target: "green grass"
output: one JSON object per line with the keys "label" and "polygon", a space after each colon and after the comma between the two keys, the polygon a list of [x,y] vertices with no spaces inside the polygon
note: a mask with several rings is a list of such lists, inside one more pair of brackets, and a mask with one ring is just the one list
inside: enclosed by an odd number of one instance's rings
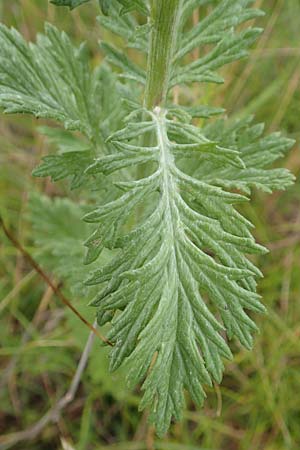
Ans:
{"label": "green grass", "polygon": [[[49,424],[34,441],[25,440],[11,447],[17,450],[49,450],[62,449],[61,437],[76,450],[152,450],[298,450],[300,443],[300,301],[300,181],[289,191],[271,196],[256,194],[245,212],[255,225],[257,240],[271,248],[271,253],[260,260],[259,265],[265,275],[259,287],[269,314],[258,318],[261,334],[257,336],[252,353],[237,347],[234,360],[228,364],[222,386],[211,390],[203,410],[196,410],[190,400],[182,422],[174,425],[164,440],[156,441],[152,429],[147,426],[146,417],[137,411],[139,392],[130,392],[125,388],[124,373],[109,375],[107,369],[107,351],[96,343],[75,400],[67,407],[57,424]],[[5,237],[0,235],[0,368],[1,372],[0,393],[0,444],[7,434],[13,435],[35,423],[68,389],[89,332],[78,319],[59,302]],[[227,108],[229,114],[255,114],[257,121],[265,121],[267,130],[282,129],[289,136],[299,140],[300,96],[300,34],[299,27],[300,5],[298,0],[257,0],[267,14],[259,23],[267,29],[248,60],[226,68],[226,85],[220,88],[210,87],[200,93],[205,101]],[[46,151],[46,140],[35,131],[39,122],[30,118],[0,116],[0,210],[4,219],[28,250],[33,251],[33,232],[28,216],[28,198],[30,192],[41,192],[51,196],[65,196],[67,189],[63,182],[54,186],[47,180],[37,180],[31,177],[31,171]],[[1,0],[0,17],[5,24],[14,26],[30,39],[43,29],[43,22],[47,20],[70,33],[75,41],[88,40],[94,63],[99,61],[97,41],[102,32],[96,25],[96,6],[84,6],[70,14],[67,10],[50,7],[47,0]],[[299,179],[300,165],[299,144],[295,145],[284,163]],[[93,312],[87,307],[83,292],[78,296],[67,292],[78,309],[91,321]]]}

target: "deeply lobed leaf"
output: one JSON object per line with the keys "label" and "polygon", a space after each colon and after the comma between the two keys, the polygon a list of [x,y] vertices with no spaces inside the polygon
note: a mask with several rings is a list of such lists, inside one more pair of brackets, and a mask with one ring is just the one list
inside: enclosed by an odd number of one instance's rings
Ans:
{"label": "deeply lobed leaf", "polygon": [[[197,7],[216,3],[212,0],[194,0],[181,3],[180,24],[181,31],[178,36],[173,59],[172,73],[169,88],[182,84],[187,84],[194,82],[224,83],[223,78],[215,71],[227,64],[248,55],[248,50],[263,30],[259,28],[248,28],[240,30],[240,25],[252,19],[258,18],[263,15],[262,11],[249,7],[253,4],[253,0],[224,0],[218,3],[210,14],[209,14],[194,27],[186,27],[186,23],[192,12]],[[148,44],[145,38],[145,31],[149,30],[149,24],[140,26],[132,16],[120,17],[120,9],[115,3],[110,10],[111,17],[100,17],[99,20],[102,26],[119,35],[126,41],[128,46],[137,48],[145,53],[148,53]],[[132,76],[132,67],[124,53],[118,52],[113,62],[123,71],[123,76],[132,78],[139,82],[144,82],[139,76]],[[195,48],[200,48],[202,57],[195,61],[187,62],[186,58]],[[103,49],[111,60],[112,49],[104,44]],[[126,11],[134,10],[134,2],[128,2],[133,6]],[[134,71],[139,72],[143,69],[136,66]],[[125,65],[120,61],[125,59],[128,61]]]}
{"label": "deeply lobed leaf", "polygon": [[[183,387],[187,388],[196,403],[201,404],[205,396],[204,385],[215,381],[220,382],[223,370],[222,358],[232,356],[222,331],[226,331],[228,339],[235,337],[249,349],[252,345],[252,333],[257,328],[246,311],[265,311],[255,291],[255,278],[262,274],[244,255],[264,252],[264,248],[255,243],[249,230],[252,225],[233,208],[233,204],[247,200],[242,195],[223,190],[213,182],[192,177],[181,169],[180,160],[191,152],[196,161],[208,160],[212,171],[222,168],[239,174],[242,151],[225,148],[210,140],[197,128],[168,118],[168,112],[157,108],[154,112],[147,112],[150,120],[128,124],[126,128],[112,135],[109,140],[114,144],[117,153],[98,160],[90,167],[90,172],[107,174],[131,165],[152,161],[157,167],[149,176],[134,181],[119,183],[125,192],[119,199],[99,207],[84,217],[87,222],[99,223],[104,247],[120,249],[118,254],[109,264],[94,272],[88,281],[89,285],[102,284],[102,289],[93,302],[102,318],[108,311],[113,319],[109,338],[115,345],[111,354],[111,369],[114,370],[126,361],[129,367],[128,381],[133,385],[147,377],[143,384],[144,396],[140,407],[150,406],[151,418],[161,436],[167,430],[172,416],[179,418],[183,403]],[[132,230],[122,235],[127,219],[133,216],[137,207],[146,202],[149,196],[153,197],[151,210]],[[135,142],[136,136],[151,132],[157,137],[155,146],[142,147]],[[222,321],[215,318],[216,311]]]}
{"label": "deeply lobed leaf", "polygon": [[293,184],[295,177],[286,169],[279,168],[273,169],[267,168],[279,158],[283,156],[294,144],[294,140],[282,137],[278,132],[272,134],[268,136],[263,136],[264,125],[260,124],[252,125],[252,118],[244,120],[240,120],[227,127],[224,121],[216,121],[215,124],[208,126],[205,131],[206,136],[212,139],[217,137],[225,144],[239,151],[245,167],[238,170],[227,167],[213,168],[211,164],[207,161],[203,164],[194,163],[193,172],[194,176],[213,183],[226,189],[237,189],[249,195],[253,187],[261,190],[270,193],[276,190],[281,190],[285,189]]}
{"label": "deeply lobed leaf", "polygon": [[[100,325],[112,322],[108,338],[116,344],[111,353],[110,367],[114,370],[124,363],[128,363],[128,380],[132,386],[142,381],[144,393],[141,407],[150,407],[150,418],[161,435],[166,431],[173,416],[178,419],[184,404],[184,387],[188,390],[196,403],[201,405],[205,396],[205,386],[222,380],[223,358],[231,358],[228,339],[236,338],[249,349],[252,344],[252,334],[257,329],[249,313],[265,311],[256,290],[256,279],[262,275],[246,255],[264,253],[266,249],[255,243],[250,231],[252,224],[236,210],[235,205],[244,202],[253,187],[268,191],[289,186],[294,178],[284,169],[266,169],[294,143],[276,133],[264,138],[262,125],[253,125],[249,119],[231,124],[221,120],[200,129],[191,122],[193,118],[210,118],[223,110],[202,105],[180,107],[173,105],[148,111],[140,107],[140,91],[133,83],[146,84],[145,60],[139,65],[132,62],[128,54],[106,43],[100,43],[109,62],[120,70],[126,84],[119,84],[107,68],[90,71],[84,47],[74,48],[64,33],[47,25],[45,36],[40,36],[35,45],[28,45],[16,31],[1,27],[0,32],[0,103],[6,112],[28,112],[40,117],[57,119],[68,129],[81,131],[87,138],[78,140],[67,132],[55,131],[56,138],[61,138],[59,153],[45,157],[35,175],[50,176],[55,180],[71,176],[73,188],[93,178],[97,190],[100,183],[109,185],[100,205],[85,216],[86,222],[97,224],[97,230],[84,242],[88,249],[86,263],[94,262],[105,249],[112,249],[111,259],[92,273],[86,283],[98,292],[92,302],[96,308]],[[252,0],[188,0],[181,3],[180,28],[173,54],[169,90],[176,85],[194,82],[224,82],[217,71],[224,65],[243,57],[261,31],[257,28],[244,28],[244,23],[261,15],[260,11],[251,8]],[[143,26],[129,13],[133,10],[148,16],[148,1],[101,0],[100,5],[104,14],[99,20],[101,25],[122,37],[127,46],[137,49],[147,56],[151,19]],[[216,6],[198,25],[191,27],[188,19],[196,7]],[[84,0],[53,0],[57,4],[73,7],[83,4]],[[124,128],[118,124],[126,106],[131,111]],[[201,57],[195,61],[190,59],[190,53],[197,48],[201,48]],[[58,202],[53,209],[57,214],[68,203]],[[120,97],[127,97],[121,107]],[[38,205],[41,210],[46,211],[45,205]],[[58,232],[64,242],[66,236]]]}
{"label": "deeply lobed leaf", "polygon": [[102,110],[97,106],[102,94],[101,78],[104,71],[100,70],[90,71],[87,49],[82,45],[78,49],[73,46],[65,33],[59,31],[51,25],[45,24],[45,35],[39,35],[36,44],[28,44],[16,30],[7,28],[3,25],[0,26],[0,105],[6,113],[29,113],[41,118],[49,118],[62,122],[67,129],[80,131],[95,143],[99,141],[99,122]]}

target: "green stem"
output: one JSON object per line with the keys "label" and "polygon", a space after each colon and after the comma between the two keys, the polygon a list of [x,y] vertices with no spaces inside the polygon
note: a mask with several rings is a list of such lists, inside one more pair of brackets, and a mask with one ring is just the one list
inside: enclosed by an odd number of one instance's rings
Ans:
{"label": "green stem", "polygon": [[150,47],[147,72],[147,79],[145,95],[145,105],[147,109],[152,109],[156,106],[164,106],[167,96],[172,67],[172,59],[174,52],[174,47],[177,40],[178,22],[180,14],[181,0],[152,0],[151,11],[151,30]]}

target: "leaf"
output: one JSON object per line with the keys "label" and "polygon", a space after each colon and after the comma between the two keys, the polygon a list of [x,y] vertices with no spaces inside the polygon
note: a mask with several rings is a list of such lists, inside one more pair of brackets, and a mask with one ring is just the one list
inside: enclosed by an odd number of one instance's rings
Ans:
{"label": "leaf", "polygon": [[85,152],[70,152],[60,155],[49,155],[44,157],[42,164],[33,171],[33,176],[40,177],[45,177],[50,176],[53,182],[72,176],[71,189],[75,189],[85,183],[84,172],[84,168],[89,166],[92,160],[93,153],[83,151]]}
{"label": "leaf", "polygon": [[[38,117],[56,119],[68,130],[77,130],[86,136],[78,138],[68,131],[54,130],[50,138],[58,147],[58,153],[46,156],[34,174],[60,179],[70,176],[73,186],[91,187],[87,180],[94,180],[92,200],[101,199],[85,216],[86,225],[79,222],[79,215],[88,208],[59,199],[33,201],[32,212],[37,244],[56,273],[66,277],[78,289],[89,268],[81,266],[82,244],[88,248],[85,264],[94,264],[86,282],[90,304],[96,308],[99,325],[111,324],[108,339],[114,343],[110,359],[110,370],[125,366],[130,387],[142,382],[143,397],[140,408],[150,408],[150,419],[160,436],[166,432],[172,418],[179,419],[184,405],[184,389],[188,391],[197,405],[203,404],[206,387],[221,381],[225,358],[232,358],[228,340],[235,339],[247,348],[251,348],[256,326],[250,314],[265,312],[256,289],[257,278],[263,276],[255,264],[255,255],[267,252],[251,235],[252,224],[234,207],[247,200],[253,187],[269,192],[275,188],[283,189],[293,183],[293,176],[285,169],[267,169],[294,143],[276,133],[263,137],[263,125],[253,125],[250,119],[233,122],[218,120],[200,129],[190,122],[194,118],[209,118],[224,111],[219,108],[169,105],[148,111],[140,105],[141,86],[147,85],[146,59],[149,49],[149,34],[153,31],[151,17],[145,25],[132,11],[148,15],[148,2],[141,0],[101,0],[100,5],[105,16],[99,19],[101,26],[123,38],[126,46],[140,50],[139,66],[130,59],[130,54],[105,43],[100,43],[108,62],[117,67],[123,80],[119,82],[105,64],[91,72],[85,47],[74,48],[65,34],[47,25],[45,36],[39,36],[36,44],[27,44],[16,31],[0,27],[0,103],[6,112],[28,112]],[[249,7],[253,0],[187,0],[180,3],[179,32],[173,43],[172,65],[165,68],[169,75],[169,89],[177,85],[198,82],[223,83],[217,69],[244,56],[262,30],[243,26],[246,22],[260,17],[262,12]],[[189,15],[200,6],[213,6],[199,24],[193,26]],[[196,61],[189,54],[199,47],[201,56]],[[83,2],[55,1],[73,7]],[[76,226],[70,234],[70,222]],[[188,92],[188,105],[192,95]]]}
{"label": "leaf", "polygon": [[66,34],[47,24],[45,28],[45,35],[39,35],[36,44],[28,44],[15,29],[7,29],[4,25],[0,25],[0,105],[6,113],[28,113],[40,118],[48,118],[56,120],[64,124],[65,128],[72,130],[79,130],[89,138],[96,143],[100,140],[99,127],[99,120],[102,112],[97,103],[103,87],[98,83],[102,73],[98,69],[91,73],[86,50],[83,45],[78,49],[73,47]]}
{"label": "leaf", "polygon": [[40,127],[39,131],[48,137],[48,141],[59,147],[59,154],[51,154],[43,157],[42,162],[38,167],[33,170],[32,175],[36,177],[46,177],[50,176],[54,182],[67,178],[71,178],[71,189],[78,188],[87,183],[87,179],[85,171],[89,165],[94,161],[95,153],[91,147],[90,143],[85,142],[67,131],[57,128],[52,129],[47,127]]}
{"label": "leaf", "polygon": [[121,10],[121,14],[125,14],[131,12],[135,10],[147,16],[149,12],[144,0],[118,0],[119,3],[123,6]]}
{"label": "leaf", "polygon": [[113,3],[111,0],[99,0],[99,2],[100,8],[102,12],[104,15],[108,15],[110,10],[110,6],[112,2]]}
{"label": "leaf", "polygon": [[[184,31],[179,42],[179,47],[176,54],[175,59],[179,60],[196,48],[202,46],[209,44],[215,44],[219,46],[223,40],[224,43],[231,35],[233,29],[237,27],[242,23],[264,15],[263,11],[247,7],[253,3],[253,0],[222,0],[213,10],[213,11],[204,18],[195,26],[187,31]],[[196,3],[200,4],[205,2],[187,2],[184,13],[181,18],[183,26],[185,21],[191,14],[191,10],[196,7]],[[243,35],[237,35],[237,42],[241,47],[243,44]]]}
{"label": "leaf", "polygon": [[[222,357],[231,358],[231,352],[221,333],[225,329],[229,338],[235,337],[249,349],[252,344],[252,333],[257,328],[245,310],[264,311],[255,289],[255,277],[262,275],[244,254],[265,252],[264,248],[255,243],[249,231],[250,223],[234,210],[232,204],[248,200],[239,194],[227,192],[211,183],[193,178],[179,168],[178,150],[185,152],[191,149],[196,160],[207,153],[216,167],[234,167],[240,153],[219,146],[215,142],[207,140],[196,127],[168,119],[167,111],[156,108],[154,112],[147,112],[149,120],[143,123],[129,123],[126,128],[112,135],[109,140],[115,145],[116,154],[102,159],[89,169],[109,173],[131,164],[132,159],[140,155],[155,162],[156,169],[145,178],[123,183],[125,191],[121,197],[99,207],[85,216],[86,222],[99,224],[100,235],[104,246],[121,250],[107,265],[93,272],[86,283],[90,286],[100,284],[101,289],[92,302],[102,317],[105,312],[114,313],[109,334],[109,339],[116,344],[111,353],[110,368],[114,370],[124,363],[128,365],[128,379],[131,386],[143,380],[144,396],[140,407],[150,407],[150,421],[155,424],[159,435],[163,435],[168,427],[172,416],[179,420],[184,403],[183,388],[187,388],[196,403],[201,405],[205,397],[204,386],[221,380],[223,368]],[[149,196],[153,198],[151,209],[128,232],[124,226],[140,205],[146,203]],[[127,142],[153,130],[157,145],[149,147]],[[221,321],[216,318],[216,311],[220,315]],[[142,158],[137,164],[144,163]]]}
{"label": "leaf", "polygon": [[146,75],[145,71],[135,64],[136,63],[131,62],[129,58],[122,52],[121,52],[111,45],[107,43],[101,42],[101,49],[105,52],[107,61],[123,70],[123,77],[134,80],[144,85],[146,82]]}
{"label": "leaf", "polygon": [[[193,1],[182,2],[180,16],[179,35],[174,47],[173,63],[171,69],[169,89],[181,84],[189,84],[194,82],[203,83],[215,83],[220,84],[224,82],[223,77],[218,74],[216,70],[232,62],[247,56],[248,50],[262,32],[261,28],[241,28],[241,24],[260,17],[265,13],[257,9],[248,7],[254,2],[250,0],[224,0],[217,3],[211,0],[191,0]],[[142,12],[143,7],[138,7],[137,3],[143,5],[143,1],[137,1],[119,0],[119,2],[129,6],[120,10],[114,2],[110,10],[110,17],[101,17],[99,20],[102,26],[119,35],[126,41],[128,46],[136,48],[146,54],[148,53],[148,43],[144,33],[151,34],[151,22],[141,27],[131,15],[120,17],[120,13],[127,12],[137,9]],[[123,50],[119,51],[105,44],[109,62],[121,69],[124,77],[133,79],[140,83],[145,84],[143,69],[133,64]],[[185,25],[194,8],[208,4],[216,5],[212,11],[196,25],[191,27]],[[201,58],[191,62],[186,58],[196,47],[201,49]]]}
{"label": "leaf", "polygon": [[91,0],[50,0],[50,4],[51,3],[57,6],[68,6],[71,10],[81,5],[90,1]]}
{"label": "leaf", "polygon": [[42,165],[34,171],[34,176],[51,176],[54,181],[68,177],[72,177],[72,188],[81,186],[86,180],[85,169],[92,163],[94,156],[107,153],[106,137],[119,126],[121,118],[125,113],[119,98],[130,97],[131,93],[117,81],[116,75],[104,64],[92,71],[90,69],[86,50],[83,45],[78,49],[72,46],[71,42],[65,33],[59,31],[51,25],[45,25],[45,35],[39,35],[36,44],[28,44],[17,31],[0,25],[0,105],[6,113],[30,113],[37,117],[54,119],[62,123],[67,130],[75,131],[79,130],[90,141],[83,140],[65,131],[57,129],[51,133],[57,135],[56,143],[62,144],[68,138],[68,145],[73,147],[72,153],[65,154],[65,150],[61,149],[59,155],[50,155],[45,157]]}
{"label": "leaf", "polygon": [[119,15],[119,8],[110,8],[110,16],[101,16],[97,18],[101,26],[114,33],[122,37],[126,42],[128,47],[135,48],[147,54],[148,48],[148,37],[150,30],[149,24],[139,25],[132,15]]}
{"label": "leaf", "polygon": [[218,121],[214,124],[208,126],[204,132],[209,139],[215,139],[217,136],[226,145],[239,151],[241,158],[244,162],[246,168],[239,170],[227,167],[220,167],[217,169],[207,161],[200,165],[195,163],[193,169],[193,175],[200,179],[204,179],[227,189],[237,189],[249,195],[253,187],[269,193],[275,190],[282,190],[292,185],[295,179],[293,175],[287,170],[278,168],[274,169],[267,169],[265,168],[281,157],[293,146],[295,141],[283,137],[278,133],[274,133],[268,136],[262,136],[264,126],[261,124],[252,125],[252,117],[244,120],[239,120],[229,126],[223,121]]}
{"label": "leaf", "polygon": [[[170,87],[174,86],[177,84],[196,82],[205,82],[222,83],[223,79],[216,73],[214,71],[219,68],[234,61],[242,58],[248,55],[247,49],[253,44],[262,31],[260,28],[249,28],[235,35],[231,29],[227,34],[221,34],[222,38],[218,42],[216,46],[206,55],[195,61],[177,68],[172,77]],[[181,53],[176,56],[179,60],[181,57]],[[211,43],[206,41],[205,43]]]}
{"label": "leaf", "polygon": [[[140,25],[137,20],[131,12],[137,11],[145,15],[149,15],[148,7],[143,0],[116,0],[111,2],[108,8],[104,8],[104,16],[97,17],[100,25],[122,38],[128,47],[134,48],[147,55],[149,43],[149,37],[151,29],[150,22]],[[131,60],[125,51],[116,49],[113,45],[101,41],[101,48],[107,56],[107,61],[111,64],[121,69],[121,77],[133,80],[143,85],[146,83],[146,72],[144,68],[137,65]]]}
{"label": "leaf", "polygon": [[188,107],[184,108],[192,118],[203,118],[207,119],[220,114],[224,113],[226,111],[222,108],[214,107],[207,105],[198,105],[200,106]]}
{"label": "leaf", "polygon": [[[122,5],[121,10],[119,7],[119,14],[123,15],[136,10],[142,14],[147,15],[149,12],[147,6],[143,0],[98,0],[100,8],[104,15],[109,15],[111,11],[111,7],[117,4]],[[91,0],[50,0],[50,4],[51,3],[57,6],[68,6],[71,10],[81,5],[90,1]]]}

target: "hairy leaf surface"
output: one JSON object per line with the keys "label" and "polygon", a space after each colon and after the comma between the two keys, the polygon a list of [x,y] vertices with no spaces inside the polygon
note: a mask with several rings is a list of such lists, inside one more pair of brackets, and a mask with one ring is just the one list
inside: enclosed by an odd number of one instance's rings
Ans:
{"label": "hairy leaf surface", "polygon": [[[102,12],[106,15],[110,14],[112,7],[119,6],[118,10],[120,15],[124,15],[128,13],[133,11],[137,11],[146,16],[149,12],[147,6],[144,0],[98,0]],[[90,1],[91,0],[50,0],[50,4],[51,3],[57,6],[68,6],[71,10],[81,5]]]}
{"label": "hairy leaf surface", "polygon": [[[257,188],[267,192],[288,187],[294,178],[286,169],[268,168],[292,146],[294,142],[276,133],[264,137],[262,124],[254,125],[251,118],[232,122],[220,119],[199,128],[196,124],[199,118],[208,119],[223,112],[222,108],[190,104],[194,91],[182,90],[182,106],[175,105],[172,87],[197,82],[223,83],[219,70],[225,65],[245,56],[262,29],[245,25],[263,14],[253,6],[253,0],[189,0],[176,2],[179,14],[172,15],[176,27],[164,62],[171,67],[149,63],[153,42],[155,2],[140,0],[100,0],[102,15],[99,19],[100,25],[119,36],[129,51],[124,51],[107,42],[100,42],[108,63],[117,68],[115,76],[106,64],[90,70],[85,46],[76,49],[65,34],[48,25],[35,44],[27,44],[15,30],[0,27],[0,104],[6,112],[28,113],[59,121],[68,131],[56,130],[46,133],[58,147],[58,153],[46,156],[33,174],[37,176],[51,176],[53,180],[72,178],[72,187],[89,186],[93,191],[91,211],[85,215],[85,221],[96,226],[81,225],[79,232],[88,250],[85,262],[95,264],[87,282],[97,293],[91,303],[96,307],[100,326],[111,322],[108,339],[115,344],[111,352],[110,369],[114,370],[126,363],[128,370],[128,380],[131,386],[141,382],[144,393],[140,408],[150,407],[150,419],[161,436],[165,433],[173,416],[179,420],[184,403],[184,389],[188,390],[195,403],[201,405],[205,397],[205,387],[222,380],[223,358],[231,358],[229,340],[234,338],[247,348],[251,348],[255,324],[251,315],[265,310],[256,291],[256,281],[262,274],[255,265],[255,255],[267,251],[251,237],[252,224],[238,212],[239,204],[247,201],[252,189]],[[55,248],[61,259],[70,262],[68,248],[78,244],[77,231],[74,239],[52,214],[49,201],[35,201],[36,209],[45,213],[35,221],[37,226],[59,236],[61,248],[50,237],[46,249]],[[164,93],[156,96],[161,77],[152,87],[154,101],[144,101],[142,91],[145,85],[148,92],[149,70],[164,75]],[[65,208],[77,221],[79,209],[63,200],[57,200],[52,208],[53,214],[62,215]],[[191,15],[200,5],[207,13],[197,25],[192,25]],[[57,4],[73,8],[86,2],[82,0],[53,0]],[[138,58],[132,61],[132,49],[139,50]],[[192,55],[195,49],[200,49],[200,57],[196,60]],[[87,227],[93,228],[93,234],[87,238]],[[110,255],[108,259],[95,261],[101,255]],[[79,138],[74,131],[80,131],[84,136]],[[79,266],[75,256],[77,275]]]}
{"label": "hairy leaf surface", "polygon": [[91,73],[86,49],[84,45],[77,49],[73,46],[65,33],[59,31],[51,25],[47,24],[45,28],[45,35],[39,35],[36,44],[28,44],[16,30],[0,25],[0,105],[6,113],[29,113],[38,117],[54,119],[63,123],[65,127],[71,130],[79,130],[92,140],[96,142],[98,138],[99,118],[102,112],[97,103],[101,94],[99,90],[101,85],[98,80],[102,73],[97,70]]}
{"label": "hairy leaf surface", "polygon": [[50,0],[51,3],[57,6],[68,6],[71,10],[81,5],[90,1],[91,0]]}
{"label": "hairy leaf surface", "polygon": [[[125,192],[119,199],[101,206],[84,217],[86,221],[100,224],[105,247],[120,248],[120,252],[109,264],[94,272],[88,281],[88,285],[103,284],[103,288],[93,302],[101,314],[108,312],[115,314],[108,338],[115,343],[111,356],[111,370],[117,369],[126,359],[130,367],[128,378],[132,386],[147,376],[143,384],[144,396],[141,405],[151,407],[151,418],[161,435],[165,432],[173,415],[179,419],[184,402],[183,387],[187,388],[197,404],[202,404],[204,397],[204,385],[210,385],[213,379],[220,383],[223,369],[222,357],[230,358],[231,353],[221,331],[226,331],[228,338],[235,337],[249,349],[252,345],[252,332],[256,330],[256,326],[246,311],[264,311],[255,289],[255,278],[262,274],[244,255],[266,251],[254,241],[249,230],[252,225],[234,209],[233,205],[248,200],[242,195],[225,191],[213,183],[196,179],[180,169],[178,160],[191,155],[200,161],[209,159],[210,164],[238,171],[244,167],[239,150],[222,147],[215,141],[208,140],[197,127],[172,120],[166,111],[157,108],[154,112],[146,113],[152,118],[144,122],[129,123],[126,128],[109,137],[118,153],[97,160],[87,171],[108,174],[125,167],[151,161],[157,168],[147,177],[117,184]],[[152,209],[129,233],[121,234],[126,221],[149,196],[153,196]],[[139,135],[150,132],[155,135],[155,145],[143,147],[130,142]]]}
{"label": "hairy leaf surface", "polygon": [[252,124],[252,118],[237,121],[230,126],[226,126],[225,121],[217,121],[212,125],[206,128],[205,133],[208,138],[213,139],[217,137],[225,144],[240,151],[241,157],[246,167],[239,170],[222,167],[211,171],[212,166],[207,162],[198,166],[194,165],[193,172],[197,177],[211,182],[226,189],[237,189],[247,194],[251,193],[252,188],[256,188],[268,193],[278,190],[285,189],[293,184],[295,178],[287,169],[279,168],[268,169],[268,167],[287,152],[294,144],[295,140],[284,138],[281,134],[277,132],[267,136],[263,136],[264,127],[263,124]]}

